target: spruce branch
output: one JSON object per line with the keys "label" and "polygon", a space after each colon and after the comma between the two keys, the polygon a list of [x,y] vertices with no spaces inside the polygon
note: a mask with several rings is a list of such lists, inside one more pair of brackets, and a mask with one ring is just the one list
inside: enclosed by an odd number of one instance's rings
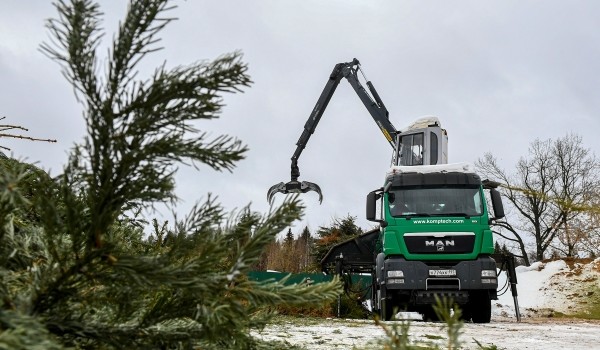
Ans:
{"label": "spruce branch", "polygon": [[100,109],[101,99],[96,73],[97,64],[96,51],[103,36],[100,26],[101,22],[100,18],[102,14],[99,9],[99,5],[90,0],[73,0],[68,4],[62,0],[53,3],[58,11],[58,19],[48,19],[46,26],[50,34],[50,42],[43,43],[40,47],[40,51],[61,65],[63,74],[74,87],[77,97],[83,96],[87,105],[91,108]]}
{"label": "spruce branch", "polygon": [[161,48],[153,46],[161,40],[155,36],[175,18],[162,18],[158,17],[163,13],[176,7],[168,5],[168,0],[157,1],[149,0],[142,0],[135,2],[130,2],[126,17],[123,23],[120,24],[119,32],[113,43],[111,56],[114,58],[110,63],[108,79],[107,94],[113,101],[121,92],[126,91],[128,84],[132,82],[136,74],[133,70],[146,54],[159,50]]}

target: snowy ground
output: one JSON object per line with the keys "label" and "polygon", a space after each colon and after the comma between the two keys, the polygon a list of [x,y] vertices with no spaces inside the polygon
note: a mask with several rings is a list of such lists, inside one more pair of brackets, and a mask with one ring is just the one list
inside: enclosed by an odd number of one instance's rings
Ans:
{"label": "snowy ground", "polygon": [[[536,263],[529,267],[517,267],[518,280],[519,306],[522,316],[522,322],[518,323],[515,317],[513,299],[509,291],[493,303],[493,315],[491,324],[465,324],[461,338],[464,349],[480,349],[475,340],[486,346],[495,345],[500,349],[600,349],[600,321],[568,318],[555,318],[561,314],[584,314],[590,307],[590,303],[600,300],[594,293],[600,293],[600,258],[586,264],[574,264],[570,267],[563,260],[546,263]],[[356,346],[363,347],[374,339],[384,337],[384,331],[369,320],[350,320],[328,319],[303,322],[292,322],[269,326],[257,336],[267,339],[273,339],[304,346],[308,349],[351,349]],[[441,345],[446,344],[445,332],[440,323],[416,321],[411,323],[410,336],[415,342],[435,342]],[[389,326],[395,322],[385,322]]]}

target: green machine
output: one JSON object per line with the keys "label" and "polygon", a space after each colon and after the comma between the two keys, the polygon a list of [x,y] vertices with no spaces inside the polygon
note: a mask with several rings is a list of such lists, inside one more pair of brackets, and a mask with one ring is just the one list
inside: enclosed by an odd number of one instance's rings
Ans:
{"label": "green machine", "polygon": [[491,318],[491,302],[498,297],[497,265],[506,266],[519,320],[514,257],[495,255],[491,222],[505,216],[502,201],[495,182],[480,179],[471,165],[465,163],[447,164],[447,134],[436,117],[421,118],[403,130],[397,130],[389,120],[389,113],[370,81],[366,83],[369,93],[358,80],[359,61],[355,59],[351,62],[337,64],[307,121],[292,158],[291,182],[275,184],[268,191],[267,198],[270,203],[275,193],[296,193],[317,192],[320,202],[323,197],[320,187],[313,182],[299,181],[298,160],[342,77],[348,80],[393,149],[391,167],[386,173],[383,186],[367,195],[366,219],[379,223],[379,227],[356,238],[333,247],[320,263],[326,274],[371,275],[370,306],[383,320],[390,320],[397,311],[417,311],[423,314],[425,319],[436,319],[432,307],[437,298],[450,298],[463,309],[463,319],[479,323],[489,323]]}
{"label": "green machine", "polygon": [[[375,251],[373,292],[372,303],[374,309],[379,311],[383,319],[391,319],[394,309],[413,310],[423,313],[426,318],[435,318],[431,306],[437,296],[450,298],[462,307],[463,317],[477,323],[491,322],[491,300],[497,299],[497,279],[496,262],[491,256],[494,252],[493,237],[489,222],[504,216],[500,195],[489,181],[482,181],[468,164],[448,164],[414,167],[395,167],[387,174],[384,187],[367,195],[367,219],[379,222],[381,227],[377,242],[380,248]],[[494,217],[489,217],[484,189],[489,189]],[[380,209],[379,216],[376,209],[378,200]]]}

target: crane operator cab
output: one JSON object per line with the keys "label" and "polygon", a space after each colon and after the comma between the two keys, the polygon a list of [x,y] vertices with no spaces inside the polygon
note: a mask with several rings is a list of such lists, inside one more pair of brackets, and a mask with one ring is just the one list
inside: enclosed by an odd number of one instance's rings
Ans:
{"label": "crane operator cab", "polygon": [[448,138],[446,130],[442,128],[438,117],[427,116],[418,119],[406,128],[399,131],[396,140],[396,146],[394,152],[398,152],[392,158],[392,165],[410,166],[419,165],[425,165],[448,164],[448,152],[447,150]]}

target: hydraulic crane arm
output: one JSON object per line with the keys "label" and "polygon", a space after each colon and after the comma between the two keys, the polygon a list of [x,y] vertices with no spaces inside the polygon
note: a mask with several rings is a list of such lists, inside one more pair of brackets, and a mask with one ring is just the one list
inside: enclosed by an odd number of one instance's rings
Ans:
{"label": "hydraulic crane arm", "polygon": [[298,179],[300,175],[298,164],[298,160],[307,143],[317,126],[341,79],[346,78],[353,88],[392,147],[396,148],[395,141],[396,129],[389,120],[389,114],[385,106],[380,98],[371,82],[367,80],[367,86],[371,94],[371,96],[360,82],[357,74],[360,69],[360,64],[356,58],[350,62],[336,64],[327,82],[308,119],[304,126],[304,130],[296,143],[297,147],[291,159],[291,181],[287,183],[282,182],[271,187],[267,194],[267,198],[270,203],[275,193],[279,192],[284,193],[305,193],[312,190],[319,194],[319,201],[322,202],[322,193],[319,186],[314,183],[305,181],[299,182]]}

